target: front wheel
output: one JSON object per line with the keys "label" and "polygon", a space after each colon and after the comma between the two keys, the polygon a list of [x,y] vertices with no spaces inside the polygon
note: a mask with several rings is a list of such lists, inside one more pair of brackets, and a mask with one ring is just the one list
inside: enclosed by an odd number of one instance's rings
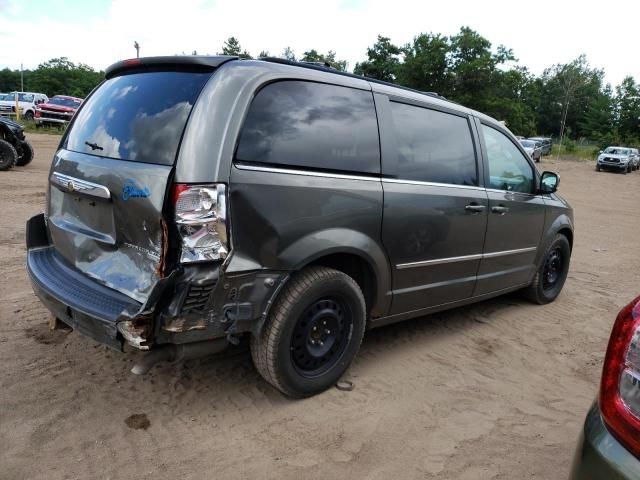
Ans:
{"label": "front wheel", "polygon": [[544,304],[554,301],[560,293],[564,285],[568,272],[571,253],[571,250],[568,238],[561,234],[557,234],[545,253],[545,254],[530,286],[524,290],[525,296],[535,303]]}
{"label": "front wheel", "polygon": [[602,171],[601,170],[601,168],[599,164],[596,164],[595,170],[598,172]]}
{"label": "front wheel", "polygon": [[251,351],[254,364],[265,380],[286,395],[299,398],[310,396],[323,391],[335,384],[346,371],[358,351],[364,334],[366,318],[365,300],[358,284],[349,276],[339,271],[324,267],[311,267],[294,274],[278,297],[260,334],[251,338]]}

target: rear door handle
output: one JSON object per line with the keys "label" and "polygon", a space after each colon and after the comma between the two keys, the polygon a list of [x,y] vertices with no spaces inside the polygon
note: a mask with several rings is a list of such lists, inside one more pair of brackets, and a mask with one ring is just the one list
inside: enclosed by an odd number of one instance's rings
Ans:
{"label": "rear door handle", "polygon": [[508,213],[509,209],[509,208],[502,205],[498,205],[500,206],[495,206],[491,208],[491,210],[493,213],[497,213],[501,215]]}
{"label": "rear door handle", "polygon": [[475,214],[475,213],[479,213],[484,211],[486,206],[475,203],[472,203],[465,206],[465,210],[469,211]]}

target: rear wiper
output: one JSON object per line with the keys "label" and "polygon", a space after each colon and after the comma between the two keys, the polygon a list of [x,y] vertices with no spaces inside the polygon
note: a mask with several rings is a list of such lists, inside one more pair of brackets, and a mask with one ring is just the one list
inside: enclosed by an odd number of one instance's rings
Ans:
{"label": "rear wiper", "polygon": [[85,141],[85,145],[89,146],[93,150],[98,150],[102,151],[104,149],[96,143],[91,143],[87,141]]}

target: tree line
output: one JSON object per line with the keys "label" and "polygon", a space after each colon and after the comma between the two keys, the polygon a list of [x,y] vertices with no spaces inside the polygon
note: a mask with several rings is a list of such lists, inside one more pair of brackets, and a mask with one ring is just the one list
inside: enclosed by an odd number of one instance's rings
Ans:
{"label": "tree line", "polygon": [[[560,132],[573,139],[585,138],[603,144],[640,144],[640,87],[632,76],[628,76],[615,88],[604,82],[605,71],[591,66],[584,54],[569,63],[552,65],[537,77],[519,63],[512,50],[502,45],[493,48],[490,41],[468,27],[462,27],[456,35],[446,36],[435,33],[421,33],[404,45],[394,45],[388,37],[379,36],[374,44],[366,50],[366,58],[354,66],[353,73],[424,91],[436,92],[451,100],[480,111],[505,122],[514,133],[527,136],[538,135],[559,136]],[[23,72],[25,90],[54,94],[65,94],[84,97],[105,75],[84,64],[75,64],[63,56],[41,64],[36,69]],[[329,65],[341,71],[347,71],[347,61],[338,58],[335,50],[323,53],[311,48],[298,57],[290,46],[274,56],[263,50],[256,57],[275,56],[288,59]],[[0,93],[20,88],[20,71],[5,69],[0,71]],[[219,53],[250,59],[252,55],[243,48],[236,37],[229,37]]]}

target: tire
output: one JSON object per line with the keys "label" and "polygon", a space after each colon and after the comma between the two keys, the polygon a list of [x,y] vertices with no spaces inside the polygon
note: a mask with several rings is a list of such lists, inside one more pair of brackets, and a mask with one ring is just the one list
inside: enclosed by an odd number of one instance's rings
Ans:
{"label": "tire", "polygon": [[358,352],[364,333],[366,321],[366,307],[362,292],[355,280],[342,272],[324,267],[310,267],[293,275],[277,298],[259,335],[253,335],[251,339],[251,352],[254,365],[264,379],[287,396],[298,398],[311,396],[332,387],[345,372]]}
{"label": "tire", "polygon": [[33,148],[29,142],[23,141],[24,142],[19,142],[18,147],[18,158],[16,162],[16,166],[26,166],[32,161],[34,156],[34,152]]}
{"label": "tire", "polygon": [[[571,249],[567,237],[561,234],[557,234],[546,251],[544,255],[532,282],[524,291],[525,296],[531,301],[540,305],[549,303],[555,300],[560,293],[565,283],[568,272],[571,254]],[[554,255],[559,254],[559,258]]]}
{"label": "tire", "polygon": [[24,118],[27,120],[33,120],[34,116],[34,113],[30,111],[28,111],[24,114]]}
{"label": "tire", "polygon": [[601,168],[599,164],[596,164],[595,170],[598,172],[602,171],[601,170]]}
{"label": "tire", "polygon": [[0,171],[8,170],[12,168],[15,164],[17,160],[18,156],[16,149],[9,142],[0,139]]}

